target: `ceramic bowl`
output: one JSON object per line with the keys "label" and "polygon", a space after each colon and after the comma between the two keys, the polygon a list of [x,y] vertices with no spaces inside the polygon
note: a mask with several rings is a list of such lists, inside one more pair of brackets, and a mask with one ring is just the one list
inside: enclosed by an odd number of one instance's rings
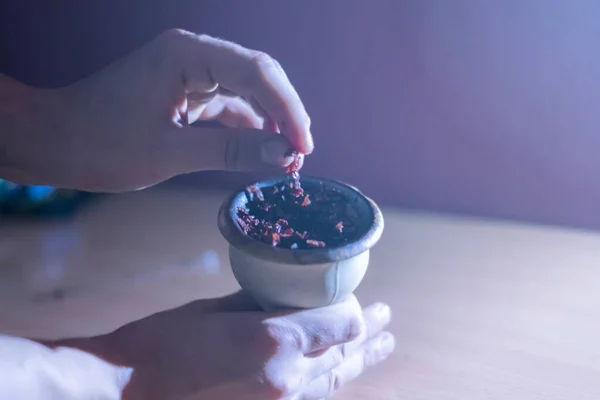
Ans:
{"label": "ceramic bowl", "polygon": [[[362,280],[368,267],[370,250],[380,239],[384,226],[383,216],[378,206],[354,187],[334,180],[303,176],[300,181],[307,194],[321,186],[333,188],[342,193],[346,201],[356,209],[362,234],[358,240],[339,247],[329,247],[310,249],[292,249],[278,248],[251,238],[244,234],[237,222],[237,209],[247,203],[246,187],[236,191],[224,201],[219,211],[218,222],[219,230],[229,244],[229,259],[234,274],[241,287],[250,293],[266,311],[294,308],[315,308],[329,305],[343,300],[354,292]],[[255,183],[260,189],[283,184],[288,178],[282,178]]]}

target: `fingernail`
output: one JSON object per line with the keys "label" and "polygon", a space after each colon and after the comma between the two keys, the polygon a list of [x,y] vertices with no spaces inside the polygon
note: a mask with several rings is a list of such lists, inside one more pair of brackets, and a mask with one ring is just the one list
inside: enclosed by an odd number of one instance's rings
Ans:
{"label": "fingernail", "polygon": [[394,336],[390,333],[388,332],[384,332],[380,340],[380,348],[381,354],[385,356],[388,355],[393,352],[393,351],[395,347],[395,340]]}
{"label": "fingernail", "polygon": [[285,167],[289,162],[288,157],[286,157],[286,153],[290,150],[290,144],[283,136],[279,135],[274,135],[274,137],[266,140],[262,143],[261,148],[261,159],[264,163],[272,166],[281,167]]}
{"label": "fingernail", "polygon": [[309,132],[307,143],[306,145],[307,149],[306,153],[307,155],[312,153],[314,150],[314,143],[313,138],[311,133]]}

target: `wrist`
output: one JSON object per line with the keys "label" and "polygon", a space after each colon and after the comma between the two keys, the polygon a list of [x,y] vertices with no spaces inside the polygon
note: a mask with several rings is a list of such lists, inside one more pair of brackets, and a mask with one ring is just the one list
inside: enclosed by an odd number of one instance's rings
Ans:
{"label": "wrist", "polygon": [[46,154],[52,150],[50,146],[56,133],[61,130],[66,119],[64,95],[62,89],[47,89],[28,86],[0,74],[0,177],[17,183],[30,184],[45,184],[40,167]]}
{"label": "wrist", "polygon": [[114,355],[115,351],[111,342],[109,339],[110,335],[100,335],[100,336],[60,339],[59,340],[43,341],[37,341],[53,349],[64,347],[72,348],[84,351],[100,358],[112,364],[118,364],[117,360],[118,356]]}

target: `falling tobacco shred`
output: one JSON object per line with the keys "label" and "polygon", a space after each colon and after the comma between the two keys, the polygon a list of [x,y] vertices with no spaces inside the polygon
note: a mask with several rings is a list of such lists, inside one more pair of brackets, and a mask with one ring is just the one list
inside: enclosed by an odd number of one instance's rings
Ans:
{"label": "falling tobacco shred", "polygon": [[295,249],[305,249],[331,247],[343,245],[357,238],[358,232],[356,225],[357,217],[356,212],[344,199],[341,193],[335,189],[322,186],[306,194],[300,183],[299,169],[302,155],[294,152],[290,154],[294,159],[286,171],[289,180],[274,186],[261,189],[255,185],[247,187],[248,201],[246,207],[239,207],[237,221],[240,228],[246,235],[276,247]]}
{"label": "falling tobacco shred", "polygon": [[302,206],[304,207],[308,206],[311,202],[310,203],[309,195],[306,195],[304,198],[303,203],[302,201]]}

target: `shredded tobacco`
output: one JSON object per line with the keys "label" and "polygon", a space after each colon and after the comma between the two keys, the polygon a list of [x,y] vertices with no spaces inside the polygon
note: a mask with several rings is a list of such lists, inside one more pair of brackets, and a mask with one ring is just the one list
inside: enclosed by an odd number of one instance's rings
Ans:
{"label": "shredded tobacco", "polygon": [[243,232],[248,236],[276,247],[295,249],[307,249],[340,246],[356,239],[358,233],[356,224],[357,218],[356,212],[344,199],[341,193],[335,189],[322,186],[308,194],[302,188],[298,169],[301,161],[299,153],[292,153],[294,160],[287,169],[288,180],[280,183],[276,186],[261,189],[256,185],[248,186],[247,191],[248,205],[239,208],[237,222]]}

